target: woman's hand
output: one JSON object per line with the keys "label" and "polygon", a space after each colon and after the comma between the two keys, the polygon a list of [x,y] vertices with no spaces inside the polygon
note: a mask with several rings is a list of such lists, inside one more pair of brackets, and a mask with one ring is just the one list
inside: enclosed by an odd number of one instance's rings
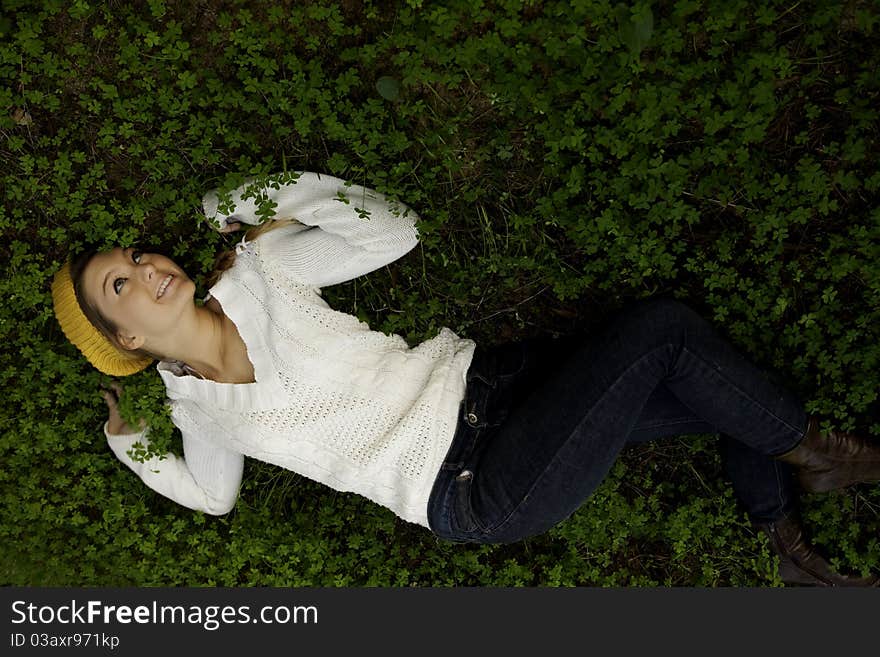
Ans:
{"label": "woman's hand", "polygon": [[225,225],[225,226],[218,231],[221,233],[230,233],[238,231],[241,227],[241,222],[235,221]]}
{"label": "woman's hand", "polygon": [[142,418],[140,421],[140,429],[135,429],[123,421],[119,413],[118,406],[118,402],[121,397],[123,391],[122,386],[118,383],[114,382],[109,385],[112,390],[102,389],[101,393],[108,407],[109,413],[107,431],[112,435],[137,433],[144,428],[145,422]]}

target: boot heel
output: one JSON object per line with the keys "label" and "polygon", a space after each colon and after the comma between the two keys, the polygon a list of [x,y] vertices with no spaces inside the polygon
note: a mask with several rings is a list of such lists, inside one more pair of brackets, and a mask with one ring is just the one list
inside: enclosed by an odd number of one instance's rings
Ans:
{"label": "boot heel", "polygon": [[876,576],[862,577],[842,574],[835,571],[824,557],[815,550],[803,534],[798,513],[794,510],[776,521],[765,523],[756,523],[756,527],[768,537],[771,552],[779,558],[778,574],[785,584],[815,586],[877,586],[880,579]]}

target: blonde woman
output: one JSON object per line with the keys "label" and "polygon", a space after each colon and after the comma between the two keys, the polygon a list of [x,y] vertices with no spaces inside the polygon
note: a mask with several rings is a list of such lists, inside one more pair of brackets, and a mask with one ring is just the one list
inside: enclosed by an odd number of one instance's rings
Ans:
{"label": "blonde woman", "polygon": [[[52,285],[56,315],[66,335],[98,369],[113,376],[131,375],[158,360],[157,371],[165,383],[173,421],[182,433],[184,456],[138,462],[127,454],[136,443],[149,444],[149,427],[129,428],[118,415],[119,385],[104,393],[110,415],[104,429],[110,448],[148,487],[191,509],[219,516],[236,506],[245,456],[276,464],[339,490],[358,493],[448,540],[487,543],[511,542],[546,531],[572,514],[598,486],[625,445],[684,434],[719,433],[734,490],[781,560],[781,578],[792,583],[827,585],[874,585],[878,578],[840,575],[805,540],[797,517],[795,478],[809,491],[833,490],[856,482],[880,480],[880,449],[869,441],[844,433],[819,434],[819,424],[794,396],[750,363],[682,301],[659,297],[633,304],[594,335],[540,338],[484,347],[443,327],[436,336],[411,348],[402,337],[374,331],[354,316],[333,310],[322,298],[321,289],[369,273],[404,256],[419,242],[416,213],[376,192],[326,175],[301,172],[283,175],[262,190],[276,203],[276,221],[253,229],[221,265],[204,303],[196,303],[194,282],[169,257],[128,248],[81,255],[58,272]],[[247,183],[233,192],[233,213],[219,212],[216,190],[203,198],[204,213],[225,233],[259,222],[255,200],[246,198]]]}

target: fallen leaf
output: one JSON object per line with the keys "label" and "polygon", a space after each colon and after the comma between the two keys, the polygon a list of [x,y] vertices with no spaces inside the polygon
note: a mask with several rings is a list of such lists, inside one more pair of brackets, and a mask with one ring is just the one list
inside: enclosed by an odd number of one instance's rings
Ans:
{"label": "fallen leaf", "polygon": [[17,108],[12,115],[13,120],[19,125],[30,125],[32,121],[31,115],[26,111],[20,108]]}

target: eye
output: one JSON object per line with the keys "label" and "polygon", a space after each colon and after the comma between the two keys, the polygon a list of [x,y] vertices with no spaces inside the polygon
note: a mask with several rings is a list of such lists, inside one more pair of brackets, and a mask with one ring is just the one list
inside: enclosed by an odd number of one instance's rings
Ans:
{"label": "eye", "polygon": [[[118,295],[127,278],[116,278],[113,282],[113,287],[116,294]],[[139,250],[132,250],[131,255],[132,260],[135,264],[139,264],[143,254],[143,252]]]}

